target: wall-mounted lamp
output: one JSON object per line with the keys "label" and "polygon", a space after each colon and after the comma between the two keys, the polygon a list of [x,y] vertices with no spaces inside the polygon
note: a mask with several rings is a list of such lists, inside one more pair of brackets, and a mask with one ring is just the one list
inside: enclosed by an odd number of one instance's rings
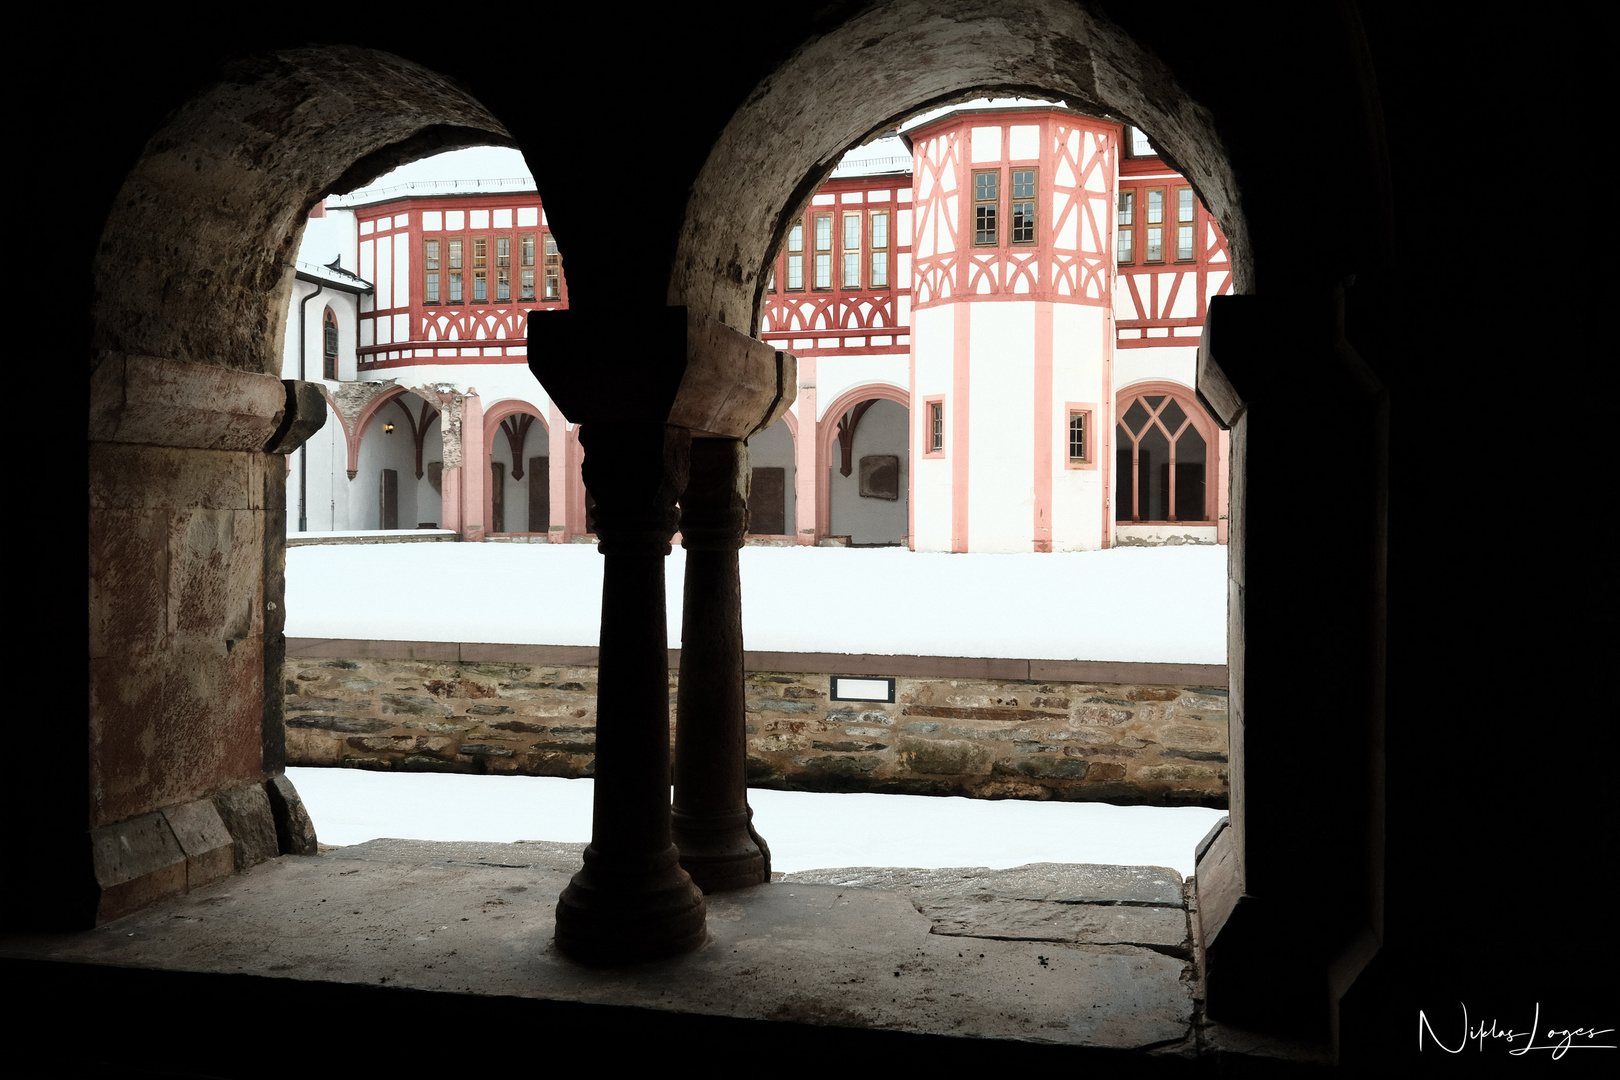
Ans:
{"label": "wall-mounted lamp", "polygon": [[392,434],[394,430],[394,424],[390,422],[385,422],[383,426],[383,434]]}

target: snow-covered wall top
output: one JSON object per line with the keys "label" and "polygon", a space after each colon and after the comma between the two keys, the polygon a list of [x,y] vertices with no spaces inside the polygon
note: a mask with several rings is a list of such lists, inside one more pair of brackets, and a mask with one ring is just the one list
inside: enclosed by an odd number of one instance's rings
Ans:
{"label": "snow-covered wall top", "polygon": [[[1050,554],[935,554],[893,550],[745,547],[741,552],[746,648],[762,651],[997,657],[1130,662],[1225,664],[1226,660],[1226,547],[1184,546]],[[600,630],[601,556],[592,545],[393,544],[297,547],[287,552],[287,635],[294,637],[595,645]],[[665,565],[670,645],[679,644],[684,552],[677,546]]]}

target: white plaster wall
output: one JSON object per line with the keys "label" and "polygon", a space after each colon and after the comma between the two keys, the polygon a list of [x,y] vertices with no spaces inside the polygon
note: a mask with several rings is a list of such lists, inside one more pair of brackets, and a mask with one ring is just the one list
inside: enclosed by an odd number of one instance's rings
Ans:
{"label": "white plaster wall", "polygon": [[[841,456],[834,442],[830,486],[831,534],[848,535],[854,544],[898,544],[904,541],[907,532],[909,469],[908,425],[909,411],[895,402],[878,399],[863,416],[856,430],[851,459],[851,474],[845,478],[839,471]],[[900,459],[900,498],[894,501],[859,496],[859,463],[862,456],[894,454]]]}
{"label": "white plaster wall", "polygon": [[784,529],[786,534],[796,534],[796,486],[797,482],[794,438],[788,427],[785,419],[780,419],[771,427],[748,440],[751,467],[780,467],[784,469]]}
{"label": "white plaster wall", "polygon": [[316,293],[316,283],[296,280],[290,301],[284,327],[281,378],[294,379],[298,377],[300,306],[304,308],[305,379],[313,381],[322,379],[324,342],[323,317],[326,308],[331,307],[337,320],[339,333],[338,374],[340,379],[354,379],[356,370],[356,347],[359,298],[356,294],[325,287],[305,305],[304,298]]}
{"label": "white plaster wall", "polygon": [[[1111,467],[1109,428],[1112,421],[1111,402],[1103,400],[1110,328],[1104,309],[1089,306],[1057,304],[1053,314],[1053,359],[1052,430],[1054,434],[1052,500],[1053,550],[1094,550],[1101,547],[1104,516],[1101,470]],[[1099,466],[1091,471],[1067,468],[1068,402],[1094,404],[1092,442]]]}
{"label": "white plaster wall", "polygon": [[1116,392],[1138,382],[1154,380],[1166,380],[1175,382],[1192,389],[1195,384],[1197,350],[1196,346],[1164,346],[1160,347],[1121,349],[1115,351],[1113,384]]}
{"label": "white plaster wall", "polygon": [[350,483],[346,474],[346,441],[340,419],[329,413],[327,423],[290,457],[291,467],[287,483],[287,527],[289,535],[297,534],[300,477],[299,462],[304,455],[308,455],[306,506],[309,532],[322,532],[352,528],[349,522]]}
{"label": "white plaster wall", "polygon": [[[889,355],[847,356],[822,356],[817,359],[817,396],[818,420],[826,420],[825,411],[829,404],[845,392],[856,387],[877,384],[887,384],[904,391],[908,391],[910,358],[906,351]],[[838,417],[832,417],[831,421],[836,423]]]}
{"label": "white plaster wall", "polygon": [[[951,387],[954,344],[954,305],[942,305],[917,311],[913,325],[913,358],[915,389],[910,418],[911,438],[912,512],[914,528],[913,545],[917,551],[950,551],[951,532],[953,428],[951,410]],[[923,406],[926,397],[945,394],[945,457],[925,459],[927,411]]]}
{"label": "white plaster wall", "polygon": [[1033,484],[1034,302],[974,303],[970,336],[970,407],[968,546],[974,552],[1015,552],[1032,550],[1034,491]]}

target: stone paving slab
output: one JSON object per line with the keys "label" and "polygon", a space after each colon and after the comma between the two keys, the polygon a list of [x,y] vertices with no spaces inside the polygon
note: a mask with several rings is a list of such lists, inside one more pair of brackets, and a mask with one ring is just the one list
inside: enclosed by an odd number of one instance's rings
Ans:
{"label": "stone paving slab", "polygon": [[1179,908],[1054,903],[974,896],[933,900],[916,904],[919,911],[933,922],[933,934],[991,939],[1063,942],[1100,945],[1129,944],[1149,947],[1186,960],[1191,958],[1187,913]]}
{"label": "stone paving slab", "polygon": [[913,890],[924,896],[955,897],[983,894],[1002,898],[1068,904],[1128,904],[1184,907],[1183,880],[1175,870],[1165,867],[1033,863],[1007,869],[992,869],[983,867],[930,869],[857,867],[814,870],[786,875],[785,880],[902,891]]}
{"label": "stone paving slab", "polygon": [[377,842],[306,857],[284,857],[89,932],[6,938],[0,955],[213,973],[231,973],[647,1008],[666,1011],[934,1034],[1003,1038],[1112,1049],[1190,1045],[1194,1006],[1184,963],[1150,948],[950,937],[936,934],[906,896],[881,890],[802,882],[780,882],[709,898],[709,941],[687,956],[614,970],[586,968],[558,954],[552,944],[556,898],[576,866],[579,845]]}

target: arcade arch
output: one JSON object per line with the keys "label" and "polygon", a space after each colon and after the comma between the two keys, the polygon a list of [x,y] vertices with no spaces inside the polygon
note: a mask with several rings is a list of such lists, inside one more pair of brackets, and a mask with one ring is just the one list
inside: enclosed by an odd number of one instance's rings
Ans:
{"label": "arcade arch", "polygon": [[[92,486],[117,475],[165,476],[159,451],[175,451],[222,493],[267,452],[276,455],[289,411],[301,415],[274,379],[289,278],[281,269],[302,219],[321,192],[378,175],[390,165],[440,147],[509,138],[502,125],[455,83],[401,60],[355,48],[287,51],[234,66],[224,86],[195,97],[169,118],[130,173],[109,217],[94,267]],[[867,6],[794,51],[731,118],[695,181],[678,236],[666,301],[733,326],[757,326],[765,267],[783,237],[783,208],[800,207],[843,149],[904,116],[963,96],[961,86],[1031,91],[1108,109],[1155,133],[1229,235],[1237,293],[1248,292],[1253,278],[1248,236],[1234,178],[1211,120],[1177,85],[1163,65],[1088,9],[1052,0],[1031,0],[1015,22],[990,5],[903,3]],[[209,614],[172,634],[144,617],[153,597],[115,586],[93,600],[91,667],[92,726],[99,738],[83,776],[62,784],[64,806],[88,807],[92,829],[274,773],[259,726],[274,714],[275,656],[264,644],[280,633],[261,613],[282,600],[280,569],[267,557],[264,507],[284,503],[279,469],[260,470],[267,490],[243,494],[236,504],[166,504],[164,513],[200,521],[204,511],[235,521],[162,572],[177,580],[212,566],[246,567],[258,588],[232,591],[231,610]],[[92,555],[130,573],[103,573],[99,581],[138,581],[141,563],[106,539],[132,523],[97,506],[92,513]],[[199,716],[211,724],[204,756],[166,754],[177,741],[153,726]],[[315,124],[294,119],[295,106],[328,92],[355,106]],[[229,653],[232,675],[263,661],[258,675],[221,679],[225,661],[179,664],[180,655],[212,658]],[[64,815],[63,844],[84,831],[83,809]],[[838,91],[856,83],[880,89],[863,102]],[[174,389],[170,409],[148,392],[154,380]],[[164,687],[163,717],[155,715],[150,684]],[[904,35],[905,52],[867,46]]]}
{"label": "arcade arch", "polygon": [[[848,536],[853,546],[895,546],[904,544],[910,532],[909,394],[889,384],[875,383],[849,389],[830,402],[817,429],[818,534]],[[862,476],[862,458],[892,458],[893,476],[888,475],[889,462],[870,461]]]}
{"label": "arcade arch", "polygon": [[552,492],[550,430],[540,408],[522,399],[509,399],[493,404],[484,414],[485,443],[488,448],[490,484],[486,492],[485,520],[493,534],[532,534],[545,537],[550,531]]}

